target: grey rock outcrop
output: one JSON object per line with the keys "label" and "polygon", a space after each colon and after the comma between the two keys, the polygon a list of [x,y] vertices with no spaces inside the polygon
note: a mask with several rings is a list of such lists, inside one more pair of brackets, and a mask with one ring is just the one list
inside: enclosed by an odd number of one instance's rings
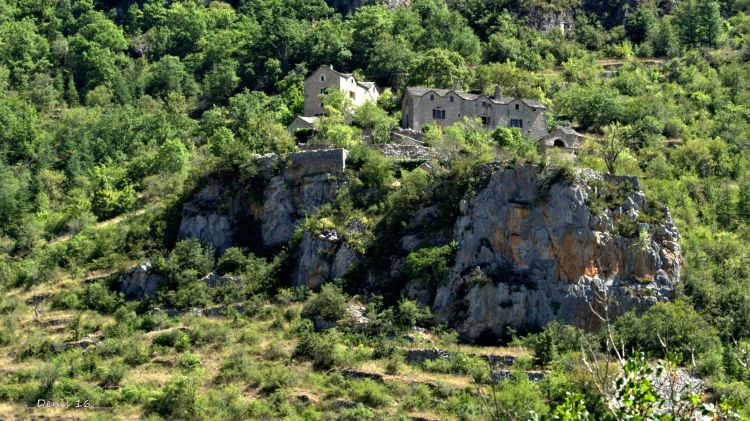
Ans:
{"label": "grey rock outcrop", "polygon": [[[604,176],[588,170],[578,171],[575,184],[559,180],[544,189],[540,170],[534,166],[519,166],[493,172],[486,186],[473,197],[460,203],[460,214],[453,228],[453,238],[459,245],[447,281],[436,287],[432,307],[438,321],[452,323],[464,338],[470,340],[501,336],[508,326],[518,329],[538,330],[551,320],[561,320],[586,329],[596,329],[599,321],[594,317],[590,306],[600,308],[604,295],[617,304],[609,309],[618,312],[647,307],[657,301],[670,299],[673,285],[679,278],[680,257],[679,236],[665,208],[663,223],[639,224],[640,234],[631,239],[619,235],[616,227],[625,217],[634,222],[643,211],[644,199],[634,178]],[[596,180],[618,184],[630,182],[631,190],[621,207],[603,210],[602,215],[592,215],[587,201],[595,192]],[[423,300],[427,294],[408,284],[406,292]]]}
{"label": "grey rock outcrop", "polygon": [[157,273],[152,273],[152,263],[148,262],[136,266],[130,269],[120,277],[120,291],[124,294],[126,299],[142,299],[149,295],[153,295],[164,280],[163,276]]}
{"label": "grey rock outcrop", "polygon": [[299,246],[299,252],[298,263],[292,275],[291,282],[293,286],[305,286],[311,289],[316,288],[326,281],[343,277],[361,256],[355,250],[340,238],[336,230],[324,230],[320,234],[316,235],[308,231],[304,233]]}
{"label": "grey rock outcrop", "polygon": [[[212,246],[220,253],[234,245],[254,246],[258,248],[281,246],[292,238],[297,223],[317,207],[335,200],[338,190],[346,186],[345,165],[347,151],[343,149],[332,149],[294,153],[282,157],[271,154],[257,157],[256,163],[260,174],[255,180],[257,193],[252,195],[246,193],[246,186],[236,185],[235,180],[209,179],[192,199],[184,204],[178,238],[196,238]],[[240,229],[241,225],[256,225],[259,230],[257,238],[252,238]]]}
{"label": "grey rock outcrop", "polygon": [[203,187],[193,199],[183,205],[182,219],[178,234],[179,238],[194,238],[211,245],[221,253],[233,244],[232,233],[232,213],[226,209],[225,202],[227,191],[225,185],[218,180],[212,179]]}

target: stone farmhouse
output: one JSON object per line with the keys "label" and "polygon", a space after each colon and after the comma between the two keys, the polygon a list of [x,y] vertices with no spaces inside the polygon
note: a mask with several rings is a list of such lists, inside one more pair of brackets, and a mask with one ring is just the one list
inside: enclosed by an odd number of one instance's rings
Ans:
{"label": "stone farmhouse", "polygon": [[366,101],[377,101],[379,94],[378,90],[374,82],[357,81],[351,73],[342,73],[334,70],[332,66],[321,66],[304,80],[304,116],[310,117],[323,115],[325,112],[322,101],[320,99],[320,95],[325,93],[329,89],[338,89],[346,93],[355,107],[363,105]]}
{"label": "stone farmhouse", "polygon": [[479,118],[487,128],[506,127],[517,127],[527,136],[536,140],[540,140],[547,135],[546,118],[546,107],[538,101],[528,99],[506,98],[501,97],[499,86],[495,88],[495,93],[492,97],[481,94],[474,94],[461,91],[457,83],[454,89],[442,89],[418,87],[408,87],[402,102],[402,128],[419,131],[427,124],[434,123],[442,127],[447,127],[466,118]]}
{"label": "stone farmhouse", "polygon": [[[557,126],[548,133],[546,122],[546,107],[538,101],[527,99],[502,97],[500,88],[496,87],[493,96],[465,92],[460,89],[460,85],[457,81],[453,89],[442,89],[422,87],[407,87],[402,102],[402,131],[415,134],[419,133],[425,125],[434,123],[442,127],[447,127],[466,118],[479,118],[488,129],[500,127],[519,128],[525,136],[539,141],[541,149],[557,147],[568,153],[574,153],[583,144],[583,137],[570,127]],[[320,96],[329,90],[336,89],[346,92],[354,107],[363,105],[368,101],[378,101],[379,91],[373,82],[357,81],[352,74],[335,71],[332,66],[321,66],[304,80],[304,115],[296,117],[287,130],[301,141],[315,130],[315,124],[319,116],[326,113]]]}

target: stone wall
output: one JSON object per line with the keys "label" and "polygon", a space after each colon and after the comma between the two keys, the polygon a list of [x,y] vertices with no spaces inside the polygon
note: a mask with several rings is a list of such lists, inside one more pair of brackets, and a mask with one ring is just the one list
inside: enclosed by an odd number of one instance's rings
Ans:
{"label": "stone wall", "polygon": [[345,164],[348,152],[346,149],[321,149],[302,152],[291,153],[286,156],[287,166],[285,170],[297,176],[306,176],[325,173],[334,174],[343,174],[346,168]]}

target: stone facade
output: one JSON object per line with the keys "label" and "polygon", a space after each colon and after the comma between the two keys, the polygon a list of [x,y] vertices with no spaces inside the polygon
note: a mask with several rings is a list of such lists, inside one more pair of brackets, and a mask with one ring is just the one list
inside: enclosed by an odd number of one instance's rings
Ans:
{"label": "stone facade", "polygon": [[527,136],[536,140],[543,138],[547,134],[546,119],[546,107],[537,101],[528,99],[506,98],[501,97],[498,89],[493,97],[480,94],[474,94],[463,92],[456,88],[451,90],[441,89],[409,87],[406,92],[402,102],[402,125],[403,129],[421,130],[426,124],[435,123],[442,127],[447,127],[466,118],[480,118],[487,128],[506,127],[518,127]]}
{"label": "stone facade", "polygon": [[339,89],[347,94],[355,107],[363,105],[366,101],[377,101],[379,94],[377,88],[373,82],[369,82],[357,81],[352,74],[339,72],[333,69],[332,66],[322,66],[305,79],[304,85],[304,115],[309,117],[323,115],[325,112],[320,96],[329,89]]}

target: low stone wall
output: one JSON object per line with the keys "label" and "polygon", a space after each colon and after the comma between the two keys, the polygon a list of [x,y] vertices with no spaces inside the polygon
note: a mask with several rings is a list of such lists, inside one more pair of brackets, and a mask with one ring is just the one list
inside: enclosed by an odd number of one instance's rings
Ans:
{"label": "low stone wall", "polygon": [[295,176],[303,176],[326,173],[331,174],[343,174],[346,168],[345,163],[348,152],[346,149],[326,149],[322,150],[316,150],[293,153],[286,155],[287,167]]}

